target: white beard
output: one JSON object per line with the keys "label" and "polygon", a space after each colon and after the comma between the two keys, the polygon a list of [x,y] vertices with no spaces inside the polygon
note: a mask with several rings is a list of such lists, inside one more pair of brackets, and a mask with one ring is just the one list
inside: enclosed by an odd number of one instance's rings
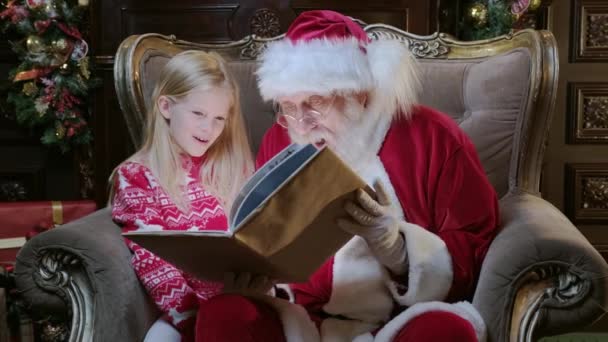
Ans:
{"label": "white beard", "polygon": [[361,174],[366,167],[375,159],[383,140],[386,129],[391,120],[380,120],[378,115],[366,112],[365,107],[353,99],[347,99],[345,105],[344,113],[331,113],[331,115],[337,115],[341,116],[340,127],[337,127],[334,134],[331,134],[322,128],[315,129],[304,136],[298,134],[291,129],[288,130],[291,140],[296,143],[303,144],[314,144],[322,140],[326,141],[331,149],[348,165],[356,172]]}

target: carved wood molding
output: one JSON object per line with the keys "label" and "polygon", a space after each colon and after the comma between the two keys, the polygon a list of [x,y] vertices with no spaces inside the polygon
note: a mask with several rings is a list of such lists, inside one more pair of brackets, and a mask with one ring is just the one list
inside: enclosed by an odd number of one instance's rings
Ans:
{"label": "carved wood molding", "polygon": [[573,164],[566,164],[566,193],[570,195],[565,199],[567,204],[566,209],[567,214],[571,220],[575,223],[604,224],[608,223],[608,163],[588,164]]}
{"label": "carved wood molding", "polygon": [[571,47],[570,62],[608,62],[608,0],[576,0],[572,2],[572,11],[573,17],[571,31],[572,32],[570,45]]}
{"label": "carved wood molding", "polygon": [[[449,35],[437,33],[429,36],[420,36],[414,35],[387,25],[379,24],[374,24],[363,27],[372,40],[391,39],[397,40],[405,44],[416,57],[423,58],[445,58],[450,50],[449,43],[445,40],[451,38]],[[234,44],[244,44],[241,50],[240,57],[244,59],[257,59],[263,52],[269,43],[283,38],[285,34],[268,39],[262,39],[255,37],[248,37],[241,41]]]}
{"label": "carved wood molding", "polygon": [[586,144],[591,143],[608,144],[608,83],[595,82],[597,83],[568,83],[568,142],[575,144],[581,143]]}
{"label": "carved wood molding", "polygon": [[533,267],[517,280],[513,288],[516,292],[513,301],[513,309],[510,324],[506,326],[510,331],[508,335],[510,342],[530,342],[538,340],[538,331],[543,329],[542,322],[546,310],[557,309],[564,309],[578,305],[584,301],[591,291],[591,284],[590,280],[573,271],[571,265],[558,262],[547,262],[531,266]]}
{"label": "carved wood molding", "polygon": [[34,280],[37,286],[62,298],[68,309],[68,317],[72,324],[66,322],[49,320],[43,323],[43,331],[46,331],[50,340],[54,342],[53,338],[60,338],[69,332],[69,342],[74,342],[78,341],[89,342],[93,341],[93,322],[95,305],[93,289],[80,259],[69,251],[58,249],[47,249],[42,252],[38,260],[38,272],[34,273]]}
{"label": "carved wood molding", "polygon": [[276,36],[280,34],[281,29],[279,16],[277,12],[267,8],[263,8],[255,11],[250,21],[250,25],[251,33],[259,37],[268,38]]}
{"label": "carved wood molding", "polygon": [[420,37],[406,34],[406,32],[386,25],[378,24],[366,26],[366,30],[370,39],[379,40],[385,39],[390,40],[397,40],[402,42],[408,46],[410,50],[416,57],[423,58],[438,58],[445,57],[450,50],[449,46],[444,40],[448,35],[436,33],[430,36]]}

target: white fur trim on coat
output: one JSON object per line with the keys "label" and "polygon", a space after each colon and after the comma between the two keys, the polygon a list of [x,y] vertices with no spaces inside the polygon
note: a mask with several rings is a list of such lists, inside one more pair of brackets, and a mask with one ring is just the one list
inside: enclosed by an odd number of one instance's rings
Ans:
{"label": "white fur trim on coat", "polygon": [[387,284],[395,299],[400,305],[411,306],[417,303],[445,299],[452,285],[453,277],[452,260],[448,250],[444,241],[433,233],[417,225],[405,222],[400,225],[400,230],[405,236],[409,267],[408,282],[408,288],[404,295],[399,295],[398,286],[399,285],[390,280]]}
{"label": "white fur trim on coat", "polygon": [[379,323],[389,319],[393,306],[393,299],[385,284],[388,274],[386,269],[373,256],[364,240],[360,237],[355,236],[335,254],[332,271],[332,287],[329,301],[323,306],[323,310],[329,314],[345,316],[355,320],[372,323]]}
{"label": "white fur trim on coat", "polygon": [[360,47],[360,42],[355,38],[342,40],[316,39],[305,42],[293,42],[286,38],[279,41],[270,43],[261,58],[262,63],[257,72],[259,89],[265,101],[300,92],[311,92],[323,95],[328,94],[336,90],[353,91],[371,90],[374,82],[365,52]]}
{"label": "white fur trim on coat", "polygon": [[405,327],[409,321],[424,313],[438,311],[449,312],[455,314],[471,323],[476,333],[478,342],[485,342],[487,337],[487,332],[485,322],[479,313],[471,303],[465,301],[452,304],[441,302],[429,302],[417,304],[407,309],[394,318],[379,331],[374,340],[376,342],[391,342],[403,327]]}

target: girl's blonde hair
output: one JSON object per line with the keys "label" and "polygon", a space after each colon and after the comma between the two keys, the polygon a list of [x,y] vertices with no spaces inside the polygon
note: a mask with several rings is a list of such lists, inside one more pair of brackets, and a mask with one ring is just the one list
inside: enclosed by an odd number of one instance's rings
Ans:
{"label": "girl's blonde hair", "polygon": [[[171,58],[162,70],[152,96],[151,108],[147,113],[147,119],[143,143],[140,149],[125,161],[134,161],[147,166],[158,180],[161,186],[176,204],[183,210],[189,208],[184,193],[186,175],[180,156],[181,150],[171,137],[169,129],[169,121],[163,117],[158,107],[159,96],[165,96],[174,101],[185,98],[193,89],[201,86],[210,89],[217,87],[223,87],[229,89],[232,96],[232,105],[226,119],[224,130],[206,153],[206,158],[200,172],[200,180],[205,189],[216,196],[227,212],[239,190],[253,170],[253,161],[240,106],[238,85],[227,70],[226,63],[217,53],[198,51],[184,51]],[[116,168],[111,178],[111,185],[115,177]]]}

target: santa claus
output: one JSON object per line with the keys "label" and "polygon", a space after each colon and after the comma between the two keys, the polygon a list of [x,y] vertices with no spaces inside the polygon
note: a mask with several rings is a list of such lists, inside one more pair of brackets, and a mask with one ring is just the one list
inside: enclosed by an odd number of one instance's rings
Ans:
{"label": "santa claus", "polygon": [[[385,40],[371,41],[361,27],[346,16],[330,11],[309,11],[301,14],[292,24],[283,40],[271,43],[263,55],[258,74],[262,97],[276,104],[277,122],[265,135],[257,160],[258,167],[291,143],[312,143],[330,148],[377,191],[374,199],[361,190],[356,201],[344,203],[349,217],[335,224],[356,235],[316,272],[307,283],[278,286],[276,295],[290,301],[221,296],[214,301],[247,332],[237,338],[243,341],[320,341],[484,341],[486,337],[485,325],[480,315],[470,303],[484,256],[497,231],[498,219],[497,197],[483,170],[473,144],[452,119],[435,110],[416,104],[416,93],[420,87],[415,60],[402,42]],[[209,321],[197,331],[216,330],[218,334],[227,336]],[[239,306],[247,309],[233,310],[222,303]]]}

